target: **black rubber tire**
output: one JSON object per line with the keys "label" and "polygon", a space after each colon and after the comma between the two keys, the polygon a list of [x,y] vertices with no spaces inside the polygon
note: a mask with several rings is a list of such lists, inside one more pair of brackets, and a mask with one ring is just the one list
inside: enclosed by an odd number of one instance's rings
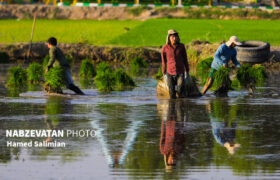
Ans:
{"label": "black rubber tire", "polygon": [[270,44],[260,41],[243,41],[241,46],[237,46],[236,48],[237,52],[237,59],[239,62],[250,63],[260,63],[264,62],[268,60],[270,56]]}

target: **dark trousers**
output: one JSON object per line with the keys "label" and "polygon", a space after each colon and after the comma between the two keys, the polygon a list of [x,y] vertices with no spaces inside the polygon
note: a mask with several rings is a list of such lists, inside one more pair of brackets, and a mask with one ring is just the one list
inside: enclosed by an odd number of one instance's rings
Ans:
{"label": "dark trousers", "polygon": [[177,84],[177,91],[180,99],[181,98],[183,97],[184,79],[184,74],[172,75],[171,75],[167,73],[167,83],[169,90],[169,94],[171,99],[176,99],[176,92],[175,87]]}

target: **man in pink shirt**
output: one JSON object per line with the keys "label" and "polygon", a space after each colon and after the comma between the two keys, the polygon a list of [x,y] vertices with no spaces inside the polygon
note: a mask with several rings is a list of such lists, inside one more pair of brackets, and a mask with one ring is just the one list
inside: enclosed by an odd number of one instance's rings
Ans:
{"label": "man in pink shirt", "polygon": [[175,30],[169,30],[168,33],[167,38],[166,45],[163,46],[161,54],[162,60],[162,72],[164,76],[165,79],[167,79],[167,83],[169,90],[169,94],[171,99],[175,99],[176,97],[176,92],[175,87],[177,84],[177,91],[180,99],[181,98],[183,97],[184,85],[184,74],[189,75],[189,68],[186,50],[184,44],[180,43],[180,40],[178,34]]}

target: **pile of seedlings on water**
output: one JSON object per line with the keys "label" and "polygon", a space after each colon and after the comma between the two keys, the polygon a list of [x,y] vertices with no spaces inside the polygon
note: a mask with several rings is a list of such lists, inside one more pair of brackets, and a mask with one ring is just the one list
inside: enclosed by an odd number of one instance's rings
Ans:
{"label": "pile of seedlings on water", "polygon": [[230,70],[229,68],[221,67],[214,73],[214,81],[212,87],[212,88],[215,92],[215,95],[218,96],[227,96],[228,91],[231,89],[231,81],[229,76]]}
{"label": "pile of seedlings on water", "polygon": [[141,57],[137,57],[133,59],[131,63],[131,67],[130,65],[132,75],[135,76],[140,75],[145,73],[145,68],[147,68],[147,62]]}
{"label": "pile of seedlings on water", "polygon": [[27,69],[28,77],[28,82],[31,84],[39,84],[42,80],[43,75],[43,71],[42,67],[39,63],[33,62],[35,63],[31,63],[28,67]]}
{"label": "pile of seedlings on water", "polygon": [[98,90],[102,92],[109,92],[113,90],[113,87],[115,83],[114,80],[114,76],[113,71],[109,64],[106,62],[102,62],[98,64],[96,70],[96,74],[97,74],[94,81]]}
{"label": "pile of seedlings on water", "polygon": [[209,71],[210,73],[211,64],[213,60],[213,57],[209,57],[199,62],[196,69],[197,70],[197,74],[201,79],[202,84],[205,84],[206,80],[208,77]]}
{"label": "pile of seedlings on water", "polygon": [[131,77],[121,68],[119,68],[114,72],[115,84],[115,90],[121,91],[120,90],[130,89],[134,87],[135,87],[135,83]]}
{"label": "pile of seedlings on water", "polygon": [[240,87],[244,87],[249,89],[250,93],[253,93],[256,86],[261,86],[266,78],[267,78],[267,74],[264,66],[260,65],[256,65],[252,66],[249,64],[245,64],[241,66],[237,72],[237,74],[234,80],[234,86]]}
{"label": "pile of seedlings on water", "polygon": [[64,69],[62,67],[58,66],[51,68],[47,74],[45,76],[46,82],[44,86],[44,90],[49,93],[58,93],[62,94],[63,93],[62,88],[65,84],[65,78]]}
{"label": "pile of seedlings on water", "polygon": [[81,64],[80,69],[79,78],[80,76],[80,83],[82,86],[83,87],[87,87],[93,83],[93,81],[92,81],[94,76],[96,76],[96,71],[94,67],[93,62],[89,59],[84,59]]}
{"label": "pile of seedlings on water", "polygon": [[96,86],[99,91],[104,92],[109,92],[113,90],[117,90],[119,91],[133,88],[134,86],[135,88],[135,83],[131,77],[122,69],[120,68],[115,71],[113,71],[113,70],[107,62],[100,62],[102,63],[98,64],[96,70],[97,74],[94,81]]}
{"label": "pile of seedlings on water", "polygon": [[89,80],[93,78],[96,74],[96,73],[93,63],[90,59],[86,59],[82,60],[82,62],[80,68],[80,72],[79,74],[80,78]]}
{"label": "pile of seedlings on water", "polygon": [[81,64],[80,69],[79,78],[80,76],[80,83],[83,88],[87,88],[93,84],[93,79],[96,75],[96,71],[94,66],[92,60],[88,59],[84,59]]}
{"label": "pile of seedlings on water", "polygon": [[15,67],[8,68],[10,69],[8,70],[10,74],[9,79],[7,84],[9,88],[19,88],[26,87],[27,85],[27,74],[26,70],[21,67],[22,66],[19,66]]}

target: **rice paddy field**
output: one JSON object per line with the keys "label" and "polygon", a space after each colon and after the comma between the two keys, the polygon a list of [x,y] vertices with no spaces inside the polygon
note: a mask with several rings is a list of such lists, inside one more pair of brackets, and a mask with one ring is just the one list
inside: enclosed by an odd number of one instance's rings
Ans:
{"label": "rice paddy field", "polygon": [[[126,20],[122,21],[118,20],[106,20],[101,21],[95,20],[54,20],[38,19],[36,23],[33,42],[43,42],[52,36],[57,37],[59,42],[64,43],[87,43],[99,46],[160,46],[165,43],[167,30],[172,28],[178,30],[182,42],[187,43],[195,39],[206,40],[212,43],[226,40],[232,35],[238,36],[240,40],[259,40],[268,42],[272,45],[280,45],[280,35],[279,31],[280,27],[280,20],[226,20],[192,19],[152,19],[144,21],[132,20]],[[7,20],[0,20],[0,43],[29,42],[33,20],[13,19]]]}

